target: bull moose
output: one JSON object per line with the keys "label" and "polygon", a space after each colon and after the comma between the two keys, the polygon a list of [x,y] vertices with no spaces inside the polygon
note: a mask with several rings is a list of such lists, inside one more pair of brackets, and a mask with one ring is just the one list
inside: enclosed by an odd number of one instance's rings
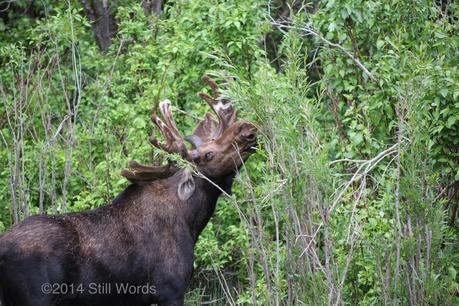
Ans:
{"label": "bull moose", "polygon": [[[3,306],[117,306],[184,305],[184,295],[193,273],[194,246],[200,234],[214,212],[217,200],[222,193],[230,191],[234,178],[238,170],[252,153],[256,142],[256,127],[248,121],[237,121],[234,106],[228,99],[223,97],[215,81],[204,75],[203,80],[212,87],[213,97],[202,92],[198,95],[210,105],[217,117],[209,113],[198,123],[192,135],[183,139],[172,117],[170,101],[165,100],[159,106],[163,119],[153,114],[151,118],[164,137],[163,143],[151,135],[150,142],[156,147],[170,154],[178,154],[193,166],[194,172],[170,160],[166,165],[142,165],[134,161],[129,162],[130,170],[123,170],[121,174],[132,183],[108,205],[87,211],[57,215],[38,215],[29,217],[0,236],[0,299]],[[185,140],[191,144],[188,149],[185,144]]]}

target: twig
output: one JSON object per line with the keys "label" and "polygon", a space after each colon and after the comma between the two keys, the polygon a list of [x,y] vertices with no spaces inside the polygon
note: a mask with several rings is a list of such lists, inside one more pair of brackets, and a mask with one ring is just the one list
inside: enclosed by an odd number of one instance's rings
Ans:
{"label": "twig", "polygon": [[330,47],[338,49],[351,59],[356,65],[360,69],[373,81],[376,82],[377,80],[369,70],[363,65],[361,61],[345,48],[339,44],[328,41],[325,37],[315,30],[309,25],[303,25],[301,28],[288,21],[280,22],[276,20],[271,20],[271,24],[280,30],[285,33],[284,29],[294,29],[304,33],[307,35],[311,35],[317,37],[321,41]]}
{"label": "twig", "polygon": [[[394,200],[395,211],[396,219],[396,260],[395,264],[394,287],[394,292],[393,303],[397,302],[396,301],[396,292],[398,284],[398,280],[400,271],[400,267],[401,237],[401,233],[400,208],[400,190],[401,168],[401,146],[399,145],[397,150],[396,159],[396,175],[397,173]],[[403,141],[403,122],[404,118],[399,104],[397,108],[398,124],[397,140],[399,144]]]}
{"label": "twig", "polygon": [[354,174],[352,178],[348,181],[342,189],[339,194],[335,199],[330,209],[332,211],[334,210],[339,201],[346,191],[351,184],[370,172],[378,163],[386,157],[396,152],[396,148],[399,147],[399,143],[396,143],[389,148],[381,152],[375,157],[372,159],[362,163]]}

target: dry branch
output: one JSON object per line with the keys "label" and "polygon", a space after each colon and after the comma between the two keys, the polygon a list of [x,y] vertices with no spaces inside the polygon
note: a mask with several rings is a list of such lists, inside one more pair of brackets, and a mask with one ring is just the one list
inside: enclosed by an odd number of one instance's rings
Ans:
{"label": "dry branch", "polygon": [[280,30],[285,33],[287,29],[288,30],[293,29],[308,36],[313,36],[319,39],[323,43],[329,47],[339,50],[352,60],[357,67],[370,79],[376,83],[377,80],[365,65],[355,56],[349,51],[341,45],[337,43],[332,42],[327,39],[310,25],[304,24],[302,26],[298,26],[288,20],[275,20],[271,18],[271,25],[272,25]]}

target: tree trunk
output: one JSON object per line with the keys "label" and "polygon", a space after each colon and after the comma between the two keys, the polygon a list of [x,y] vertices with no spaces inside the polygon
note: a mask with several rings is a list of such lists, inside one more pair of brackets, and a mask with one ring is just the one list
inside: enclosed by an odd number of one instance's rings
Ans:
{"label": "tree trunk", "polygon": [[84,9],[87,16],[91,23],[94,34],[98,45],[102,53],[106,53],[111,43],[111,41],[116,32],[116,25],[113,14],[110,9],[109,0],[81,0]]}
{"label": "tree trunk", "polygon": [[143,8],[146,15],[149,15],[153,13],[158,16],[160,16],[162,12],[164,4],[165,4],[166,0],[142,0],[141,4]]}

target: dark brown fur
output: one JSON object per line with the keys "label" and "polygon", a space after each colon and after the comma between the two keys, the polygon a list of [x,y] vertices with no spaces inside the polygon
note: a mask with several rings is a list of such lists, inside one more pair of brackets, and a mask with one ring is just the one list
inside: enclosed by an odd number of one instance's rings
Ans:
{"label": "dark brown fur", "polygon": [[[220,192],[216,187],[202,179],[195,178],[197,186],[196,191],[185,203],[177,200],[175,187],[183,172],[179,172],[168,179],[153,181],[146,186],[131,185],[109,205],[91,211],[53,216],[33,216],[14,227],[0,238],[1,269],[0,286],[7,289],[18,287],[13,292],[3,298],[4,306],[50,305],[148,305],[155,303],[162,305],[182,305],[184,292],[191,278],[193,261],[193,248],[199,234],[207,223],[215,208],[215,204]],[[70,295],[47,295],[40,292],[43,283],[51,283],[83,285],[88,291],[91,283],[114,283],[118,281],[135,284],[150,284],[155,286],[157,293],[148,297],[144,296],[110,297],[84,294]],[[53,273],[37,277],[43,267]],[[73,271],[67,270],[68,266],[74,267]],[[223,182],[221,188],[228,188]],[[24,281],[30,278],[35,281]]]}

